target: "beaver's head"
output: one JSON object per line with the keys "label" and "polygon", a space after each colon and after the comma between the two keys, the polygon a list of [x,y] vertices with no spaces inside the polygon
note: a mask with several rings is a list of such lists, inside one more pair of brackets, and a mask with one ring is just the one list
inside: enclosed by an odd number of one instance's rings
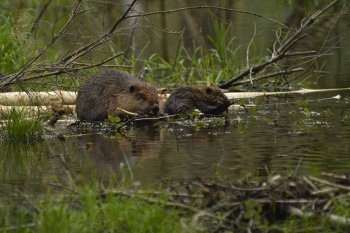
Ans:
{"label": "beaver's head", "polygon": [[205,105],[205,108],[204,113],[211,114],[219,114],[227,110],[230,105],[230,102],[224,93],[218,88],[213,87],[209,86],[204,87],[200,88],[201,92],[203,95],[201,102],[202,102],[201,105]]}
{"label": "beaver's head", "polygon": [[156,89],[153,87],[143,83],[134,83],[136,84],[131,84],[128,91],[131,97],[129,101],[127,101],[126,105],[126,109],[132,109],[136,112],[141,115],[158,115],[159,111],[159,107],[158,96]]}

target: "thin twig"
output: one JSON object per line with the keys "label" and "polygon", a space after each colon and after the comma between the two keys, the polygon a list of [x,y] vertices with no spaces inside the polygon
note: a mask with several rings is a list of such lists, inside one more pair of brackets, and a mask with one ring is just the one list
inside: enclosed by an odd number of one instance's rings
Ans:
{"label": "thin twig", "polygon": [[124,13],[114,24],[107,32],[92,42],[87,45],[84,46],[73,52],[65,57],[61,59],[60,63],[72,62],[76,60],[80,57],[84,55],[96,47],[109,40],[111,35],[112,35],[121,22],[125,20],[127,15],[133,8],[137,2],[139,0],[133,0],[132,2]]}
{"label": "thin twig", "polygon": [[249,83],[263,79],[269,78],[271,77],[287,75],[297,72],[300,72],[305,70],[302,68],[297,68],[295,69],[287,70],[283,71],[279,71],[272,73],[260,76],[244,81],[236,82],[231,85],[232,86],[236,86]]}
{"label": "thin twig", "polygon": [[[111,67],[126,68],[132,68],[132,66],[128,65],[113,65],[109,64],[107,65],[100,65],[100,67]],[[72,62],[73,65],[88,67],[89,67],[94,64],[82,63],[76,62]]]}
{"label": "thin twig", "polygon": [[44,5],[40,12],[39,13],[37,17],[34,21],[33,25],[31,29],[31,32],[34,32],[36,29],[40,20],[44,14],[50,4],[51,4],[52,0],[48,0]]}
{"label": "thin twig", "polygon": [[8,84],[18,80],[22,77],[24,72],[36,61],[42,56],[46,53],[46,52],[57,40],[60,37],[70,24],[77,15],[81,13],[78,11],[83,1],[84,0],[78,0],[77,4],[73,8],[70,15],[69,19],[67,20],[65,24],[60,30],[51,40],[46,46],[43,50],[42,50],[33,58],[28,61],[19,72],[11,76],[13,77],[8,80],[7,81],[4,77],[5,82],[0,82],[0,87]]}
{"label": "thin twig", "polygon": [[101,194],[103,196],[107,196],[105,195],[111,194],[125,196],[131,198],[136,198],[150,203],[161,204],[170,207],[175,207],[175,208],[188,210],[194,212],[199,212],[200,210],[194,207],[180,203],[167,201],[167,202],[155,198],[151,198],[143,197],[142,196],[133,194],[129,192],[114,190],[103,190]]}
{"label": "thin twig", "polygon": [[350,191],[350,186],[341,185],[329,182],[329,181],[318,178],[311,176],[308,178],[319,183],[324,184],[329,186],[334,187],[339,189],[348,190]]}
{"label": "thin twig", "polygon": [[[79,71],[96,67],[99,67],[104,64],[107,63],[112,60],[119,56],[120,56],[125,53],[123,53],[123,52],[116,55],[106,59],[98,63],[87,66],[80,67],[76,68],[70,68],[60,69],[57,71],[55,71],[47,73],[34,76],[21,80],[21,82],[24,82],[39,79],[45,77],[67,73]],[[16,82],[11,82],[9,83],[6,84],[13,84]],[[28,73],[30,72],[29,70]]]}
{"label": "thin twig", "polygon": [[186,7],[168,10],[163,11],[159,11],[144,13],[135,14],[126,16],[125,18],[144,17],[145,17],[158,14],[167,14],[174,13],[182,11],[194,10],[205,9],[212,9],[226,11],[240,13],[246,14],[265,19],[275,23],[284,28],[290,29],[289,28],[289,27],[278,21],[263,15],[248,11],[235,9],[222,7],[214,6],[189,6],[191,7]]}
{"label": "thin twig", "polygon": [[37,226],[37,224],[35,223],[27,223],[29,224],[25,224],[17,226],[11,226],[3,228],[0,228],[1,233],[2,232],[6,232],[10,231],[11,232],[16,232],[20,230],[18,229],[24,230],[22,229],[29,228],[33,228]]}
{"label": "thin twig", "polygon": [[319,17],[337,3],[339,2],[339,0],[335,0],[322,9],[318,11],[308,18],[305,23],[300,26],[298,30],[289,37],[270,57],[267,61],[261,64],[249,67],[241,73],[233,77],[225,83],[219,84],[219,88],[229,88],[234,83],[244,78],[245,76],[255,74],[261,71],[272,64],[275,63],[285,57],[286,52],[296,43],[300,40],[306,36],[302,33],[308,28],[313,25],[318,17]]}
{"label": "thin twig", "polygon": [[299,56],[304,55],[302,56],[307,55],[312,55],[317,54],[317,51],[311,50],[313,51],[307,51],[291,52],[285,53],[285,56],[288,57],[295,56]]}

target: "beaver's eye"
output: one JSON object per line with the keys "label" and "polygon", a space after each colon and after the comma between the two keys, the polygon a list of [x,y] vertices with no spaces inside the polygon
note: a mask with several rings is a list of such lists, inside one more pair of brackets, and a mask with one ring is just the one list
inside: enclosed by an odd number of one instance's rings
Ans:
{"label": "beaver's eye", "polygon": [[210,87],[206,87],[205,92],[206,90],[206,94],[208,94],[208,95],[213,93],[213,89]]}
{"label": "beaver's eye", "polygon": [[131,85],[129,88],[129,92],[132,93],[138,92],[140,88],[136,85]]}
{"label": "beaver's eye", "polygon": [[147,99],[147,97],[145,95],[141,94],[137,96],[139,97],[138,98],[141,100],[142,100],[146,101]]}

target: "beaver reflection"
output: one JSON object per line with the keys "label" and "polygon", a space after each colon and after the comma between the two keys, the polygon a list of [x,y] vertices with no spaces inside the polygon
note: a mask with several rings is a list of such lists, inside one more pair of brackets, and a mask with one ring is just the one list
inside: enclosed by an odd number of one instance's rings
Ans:
{"label": "beaver reflection", "polygon": [[127,136],[118,138],[118,139],[101,135],[88,135],[81,138],[80,145],[85,150],[87,150],[87,154],[95,163],[104,168],[107,167],[113,170],[118,169],[121,162],[133,164],[139,160],[148,157],[153,157],[158,155],[160,150],[160,135],[158,130],[151,126],[150,127],[144,126],[146,127],[141,127],[134,130],[130,131],[131,134]]}

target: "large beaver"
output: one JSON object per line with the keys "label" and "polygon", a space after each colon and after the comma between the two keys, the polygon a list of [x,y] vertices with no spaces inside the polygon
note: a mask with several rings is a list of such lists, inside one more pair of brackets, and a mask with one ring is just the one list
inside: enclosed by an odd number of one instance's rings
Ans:
{"label": "large beaver", "polygon": [[79,89],[76,101],[76,110],[77,116],[80,120],[97,121],[107,119],[109,115],[115,116],[124,114],[121,109],[131,112],[137,113],[141,115],[149,114],[156,115],[159,111],[157,93],[155,88],[142,82],[127,74],[115,71],[100,72],[96,77],[89,78]]}
{"label": "large beaver", "polygon": [[191,113],[195,108],[206,114],[219,114],[227,110],[230,104],[228,98],[222,93],[220,89],[212,87],[207,86],[207,87],[196,88],[192,87],[182,87],[174,91],[170,96],[166,102],[164,108],[164,112],[168,114]]}

